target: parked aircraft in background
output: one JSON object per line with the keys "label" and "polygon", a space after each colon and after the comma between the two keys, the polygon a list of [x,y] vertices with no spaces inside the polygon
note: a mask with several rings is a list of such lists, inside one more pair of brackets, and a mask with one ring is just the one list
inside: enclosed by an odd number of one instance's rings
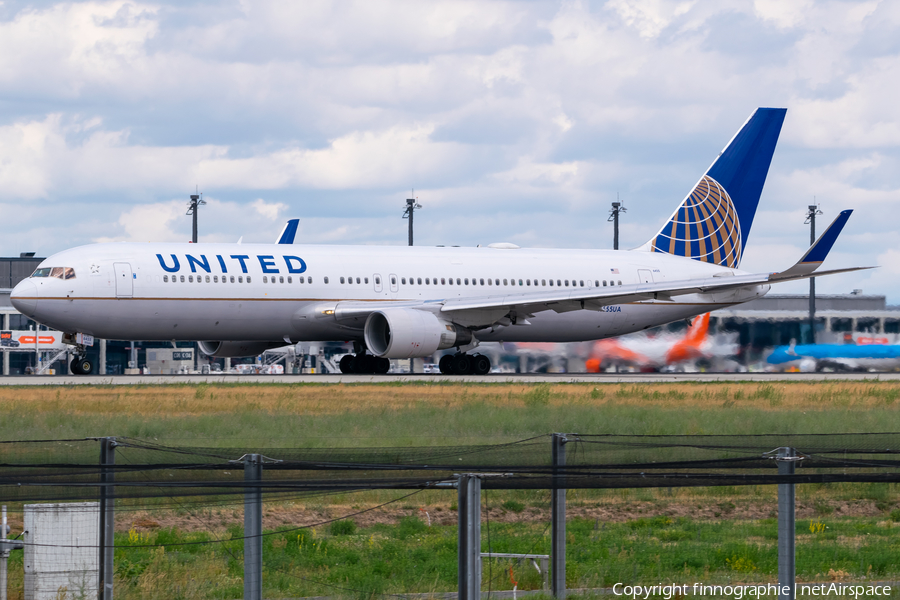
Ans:
{"label": "parked aircraft in background", "polygon": [[[440,364],[443,372],[486,374],[492,363],[485,355],[468,353],[482,341],[545,342],[589,341],[634,332],[758,298],[769,292],[770,284],[857,269],[817,271],[852,212],[843,211],[795,265],[782,272],[749,273],[738,270],[785,114],[786,109],[760,108],[749,118],[654,237],[633,251],[525,249],[506,243],[473,248],[344,246],[269,244],[95,244],[63,251],[44,260],[32,276],[19,283],[10,295],[13,305],[23,314],[65,333],[77,356],[72,371],[89,372],[92,367],[84,349],[96,337],[111,339],[197,341],[202,352],[215,357],[254,356],[269,348],[302,341],[353,341],[357,354],[340,362],[344,372],[386,372],[390,358],[427,357],[442,349],[456,348],[456,355]],[[279,241],[291,241],[296,228],[287,227]]]}
{"label": "parked aircraft in background", "polygon": [[825,369],[850,371],[871,370],[887,371],[900,369],[900,344],[853,344],[855,343],[797,345],[793,343],[788,346],[777,346],[766,359],[768,364],[783,369],[794,368],[804,372],[813,372]]}
{"label": "parked aircraft in background", "polygon": [[586,363],[586,371],[596,373],[610,368],[633,367],[642,370],[657,370],[668,367],[682,367],[696,364],[700,360],[710,361],[734,356],[741,350],[735,342],[725,343],[711,338],[708,333],[710,314],[706,313],[694,319],[689,328],[682,334],[664,332],[653,336],[641,333],[601,340],[594,343]]}

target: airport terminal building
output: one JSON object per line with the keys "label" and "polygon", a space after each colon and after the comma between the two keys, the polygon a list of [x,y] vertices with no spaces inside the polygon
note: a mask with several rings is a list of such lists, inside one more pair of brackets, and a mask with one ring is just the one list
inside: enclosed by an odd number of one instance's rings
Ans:
{"label": "airport terminal building", "polygon": [[[10,304],[10,292],[17,283],[30,275],[43,259],[23,252],[19,257],[0,257],[0,348],[4,375],[69,373],[69,358],[59,332],[52,331],[17,312]],[[808,295],[770,295],[732,308],[714,312],[710,321],[710,333],[736,332],[741,350],[738,362],[749,368],[763,360],[768,350],[775,346],[790,344],[793,339],[799,344],[811,342]],[[900,306],[887,306],[885,296],[867,295],[857,290],[847,295],[823,295],[816,298],[815,330],[817,343],[838,343],[852,341],[859,343],[900,343]],[[177,373],[197,368],[200,361],[206,364],[206,358],[197,356],[195,344],[188,342],[173,343],[108,340],[97,340],[88,353],[98,374],[125,374],[126,369],[148,367],[151,373]],[[685,326],[683,321],[667,326],[673,330]]]}

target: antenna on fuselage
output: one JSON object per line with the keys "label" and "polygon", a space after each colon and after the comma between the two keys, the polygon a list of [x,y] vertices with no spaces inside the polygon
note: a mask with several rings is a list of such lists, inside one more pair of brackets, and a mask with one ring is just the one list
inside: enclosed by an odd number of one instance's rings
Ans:
{"label": "antenna on fuselage", "polygon": [[197,244],[198,238],[198,219],[197,214],[199,205],[205,205],[206,203],[202,198],[202,194],[198,192],[190,196],[190,200],[186,214],[193,217],[192,222],[192,242]]}

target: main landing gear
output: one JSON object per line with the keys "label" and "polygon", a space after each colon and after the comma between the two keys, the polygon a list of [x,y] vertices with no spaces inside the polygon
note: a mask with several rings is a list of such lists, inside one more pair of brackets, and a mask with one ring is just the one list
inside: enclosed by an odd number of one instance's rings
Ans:
{"label": "main landing gear", "polygon": [[390,369],[390,363],[389,359],[375,356],[360,352],[355,355],[349,354],[342,357],[339,362],[339,367],[342,373],[347,374],[386,374]]}
{"label": "main landing gear", "polygon": [[465,375],[470,374],[481,375],[485,375],[489,373],[491,369],[491,362],[488,357],[480,354],[471,355],[464,353],[458,353],[454,355],[443,355],[439,362],[439,368],[442,374],[448,374]]}

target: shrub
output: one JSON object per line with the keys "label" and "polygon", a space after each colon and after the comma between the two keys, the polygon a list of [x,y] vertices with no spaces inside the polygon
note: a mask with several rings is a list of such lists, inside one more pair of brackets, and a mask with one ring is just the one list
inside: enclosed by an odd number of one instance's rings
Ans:
{"label": "shrub", "polygon": [[330,526],[330,532],[332,536],[347,535],[353,535],[356,531],[357,527],[354,521],[347,519],[332,522]]}

